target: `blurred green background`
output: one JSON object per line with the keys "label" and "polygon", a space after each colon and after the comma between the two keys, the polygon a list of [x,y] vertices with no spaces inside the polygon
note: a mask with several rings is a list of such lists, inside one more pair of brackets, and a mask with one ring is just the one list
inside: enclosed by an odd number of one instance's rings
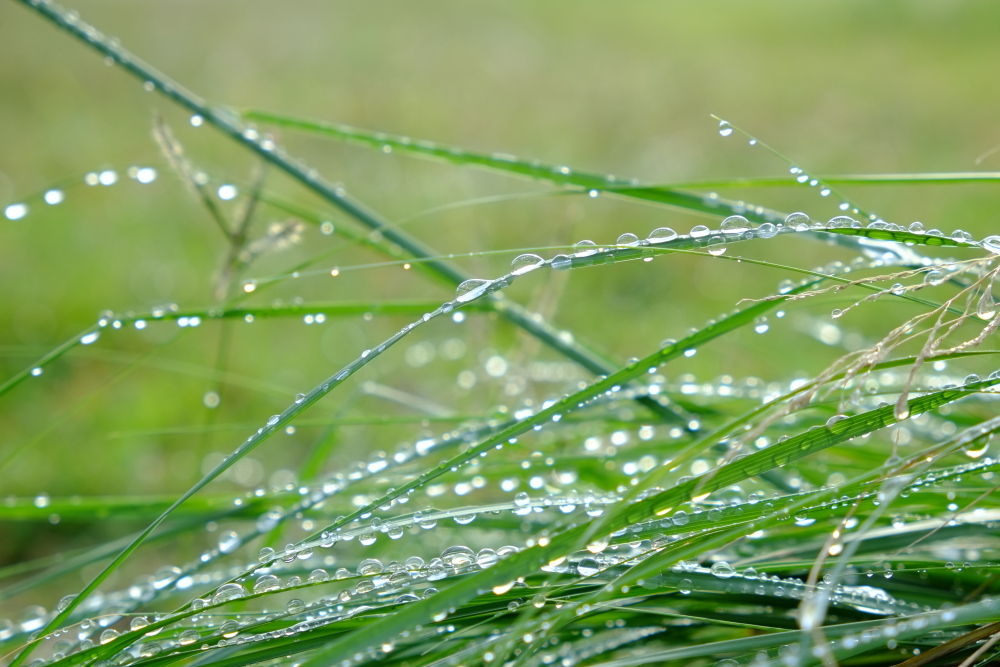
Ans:
{"label": "blurred green background", "polygon": [[[712,113],[731,121],[817,174],[1000,170],[1000,154],[974,162],[1000,141],[1000,87],[995,85],[999,4],[984,2],[420,2],[80,2],[81,15],[153,65],[214,103],[293,114],[661,183],[787,173],[787,164],[736,137],[720,138]],[[153,112],[163,114],[194,161],[218,182],[246,183],[255,161],[209,127],[193,128],[177,108],[16,2],[0,4],[0,204],[6,206],[70,180],[65,203],[50,207],[33,198],[26,218],[0,221],[0,362],[4,380],[95,321],[102,310],[146,312],[155,305],[209,306],[225,243],[204,210],[168,168],[150,136]],[[409,320],[377,315],[304,326],[300,318],[109,332],[0,399],[0,502],[48,495],[179,494],[272,414]],[[438,210],[440,206],[496,195],[552,191],[540,184],[279,132],[282,143],[360,199],[444,253],[506,252],[454,260],[473,276],[501,275],[519,249],[567,245],[584,238],[610,243],[620,234],[717,222],[672,210],[603,197],[539,196]],[[345,414],[415,417],[415,424],[341,428],[329,469],[439,429],[416,410],[364,392],[367,381],[431,400],[460,417],[559,395],[566,383],[530,380],[558,358],[501,321],[473,314],[463,323],[435,322],[355,379],[354,388],[328,397],[311,413],[317,420]],[[769,295],[785,273],[702,257],[674,257],[565,273],[538,273],[508,291],[620,364],[732,307],[741,298]],[[328,275],[329,268],[382,261],[377,255],[309,226],[298,247],[261,260],[245,276],[265,279],[324,252],[323,274],[289,281],[246,302],[445,300],[451,290],[396,265]],[[675,365],[670,374],[757,376],[773,382],[815,373],[879,325],[859,313],[838,323],[844,330],[832,346],[809,334],[829,311],[803,302],[764,337],[749,332]],[[971,231],[977,238],[997,231],[995,184],[846,189],[853,198],[892,222]],[[144,522],[82,522],[0,521],[0,563],[14,563],[118,536]],[[255,452],[253,461],[211,488],[224,494],[291,480],[322,427],[302,427]],[[807,267],[852,256],[842,249],[781,238],[739,249],[740,254]],[[838,211],[813,190],[795,186],[722,193],[824,220]],[[267,188],[318,210],[337,225],[351,224],[280,174],[268,174]],[[114,168],[120,180],[111,187],[81,185],[85,173]],[[146,186],[124,177],[131,165],[154,166],[161,177]],[[499,354],[511,367],[504,378],[484,372],[484,362]],[[257,231],[288,216],[264,207],[257,216]],[[576,381],[587,375],[563,364],[558,378]],[[204,404],[209,391],[222,396],[217,409]],[[462,371],[473,373],[474,387],[456,381]],[[880,312],[913,314],[904,303]],[[240,200],[222,205],[232,215]]]}

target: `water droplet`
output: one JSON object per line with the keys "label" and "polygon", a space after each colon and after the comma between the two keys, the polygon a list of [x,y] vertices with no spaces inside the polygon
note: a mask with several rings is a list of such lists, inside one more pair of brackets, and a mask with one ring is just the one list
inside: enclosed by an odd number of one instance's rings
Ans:
{"label": "water droplet", "polygon": [[36,367],[31,370],[31,375],[35,377],[42,375],[44,371],[41,367]]}
{"label": "water droplet", "polygon": [[231,200],[238,196],[238,190],[235,185],[227,184],[223,184],[218,188],[217,193],[220,199],[225,200]]}
{"label": "water droplet", "polygon": [[801,212],[796,212],[787,216],[785,220],[785,226],[796,231],[805,231],[810,229],[811,221],[810,217],[806,214]]}
{"label": "water droplet", "polygon": [[102,632],[100,636],[100,644],[106,644],[112,641],[120,635],[117,630],[111,629],[107,629]]}
{"label": "water droplet", "polygon": [[733,132],[733,128],[728,122],[723,120],[719,124],[719,133],[722,137],[726,137],[730,136]]}
{"label": "water droplet", "polygon": [[693,584],[691,580],[687,578],[681,580],[678,584],[678,588],[679,592],[685,595],[690,594],[692,589]]}
{"label": "water droplet", "polygon": [[895,283],[890,289],[891,293],[897,296],[900,296],[906,293],[906,288],[900,283]]}
{"label": "water droplet", "polygon": [[456,291],[457,296],[456,300],[460,303],[468,302],[478,298],[487,293],[492,281],[481,279],[470,279],[461,283],[458,287]]}
{"label": "water droplet", "polygon": [[281,580],[275,575],[266,574],[258,578],[255,583],[253,589],[254,594],[258,594],[274,590],[277,590],[281,588]]}
{"label": "water droplet", "polygon": [[[673,229],[666,227],[661,227],[652,231],[647,238],[647,241],[652,244],[667,242],[677,238],[678,234]],[[1000,241],[1000,237],[996,237],[999,243]],[[1000,250],[998,250],[998,254],[1000,254]]]}
{"label": "water droplet", "polygon": [[148,619],[144,616],[137,616],[131,620],[130,625],[130,630],[134,631],[147,627],[149,623]]}
{"label": "water droplet", "polygon": [[726,240],[721,236],[712,236],[706,244],[709,254],[715,256],[720,256],[726,252]]}
{"label": "water droplet", "polygon": [[377,559],[367,559],[360,562],[357,569],[357,574],[360,576],[366,576],[378,574],[383,571],[384,567],[381,561]]}
{"label": "water droplet", "polygon": [[231,638],[237,635],[240,627],[239,622],[232,620],[228,620],[223,623],[219,629],[220,634],[225,638]]}
{"label": "water droplet", "polygon": [[364,546],[369,546],[375,543],[377,539],[375,533],[365,533],[358,536],[359,543]]}
{"label": "water droplet", "polygon": [[300,599],[293,598],[286,603],[286,612],[291,615],[298,614],[306,609],[306,605],[304,601]]}
{"label": "water droplet", "polygon": [[27,215],[28,211],[28,205],[21,203],[16,203],[6,207],[5,212],[5,216],[12,221],[21,219]]}
{"label": "water droplet", "polygon": [[529,495],[525,492],[520,492],[515,496],[514,501],[516,506],[522,507],[526,506],[530,503],[530,499]]}
{"label": "water droplet", "polygon": [[595,575],[601,571],[600,563],[596,559],[588,558],[582,558],[577,565],[577,570],[580,575],[587,577]]}
{"label": "water droplet", "polygon": [[190,645],[198,641],[201,637],[200,633],[194,629],[189,629],[180,633],[178,637],[178,643],[183,646]]}
{"label": "water droplet", "polygon": [[908,230],[914,233],[923,233],[925,229],[923,224],[920,222],[914,222],[909,225]]}
{"label": "water droplet", "polygon": [[321,568],[317,568],[312,571],[309,575],[307,581],[310,583],[317,583],[329,580],[329,575],[327,571]]}
{"label": "water droplet", "polygon": [[751,230],[751,226],[749,222],[745,217],[738,215],[734,215],[724,219],[720,227],[721,231],[726,234],[741,235],[745,232]]}
{"label": "water droplet", "polygon": [[154,181],[157,177],[157,173],[155,169],[151,167],[145,167],[137,169],[135,178],[139,183],[148,184]]}
{"label": "water droplet", "polygon": [[223,553],[231,553],[237,549],[240,546],[241,542],[240,536],[234,531],[224,531],[219,538],[219,550]]}
{"label": "water droplet", "polygon": [[751,567],[748,567],[742,571],[742,576],[746,579],[750,580],[754,580],[758,578],[758,574],[755,568]]}
{"label": "water droplet", "polygon": [[83,345],[89,345],[97,341],[100,336],[100,332],[95,331],[85,335],[80,338],[80,343]]}
{"label": "water droplet", "polygon": [[634,234],[630,233],[624,233],[617,238],[616,245],[623,246],[632,246],[638,243],[639,241],[638,237]]}
{"label": "water droplet", "polygon": [[[269,547],[265,547],[260,550],[258,559],[260,563],[265,563],[273,559],[275,555],[275,550]],[[257,526],[260,530],[260,519],[258,519]],[[265,532],[274,526],[271,526],[265,530],[260,531]],[[269,513],[263,516],[269,517]],[[270,521],[268,521],[269,525]]]}
{"label": "water droplet", "polygon": [[981,247],[994,254],[1000,254],[1000,236],[994,235],[984,238],[981,242]]}
{"label": "water droplet", "polygon": [[947,279],[942,271],[936,269],[932,269],[925,274],[923,281],[925,284],[934,285],[940,285]]}
{"label": "water droplet", "polygon": [[834,415],[827,420],[826,425],[827,428],[832,428],[836,424],[848,418],[844,415]]}
{"label": "water droplet", "polygon": [[65,198],[64,192],[57,189],[48,190],[44,195],[44,201],[50,205],[57,205],[63,202]]}
{"label": "water droplet", "polygon": [[212,598],[212,604],[215,605],[241,598],[247,595],[247,590],[241,584],[235,583],[228,583],[219,587]]}
{"label": "water droplet", "polygon": [[727,579],[735,575],[735,571],[730,564],[724,561],[715,562],[711,567],[711,573],[718,578]]}
{"label": "water droplet", "polygon": [[992,290],[988,288],[979,300],[977,304],[976,315],[981,319],[985,321],[992,320],[996,313],[997,307],[996,302],[992,294]]}
{"label": "water droplet", "polygon": [[528,253],[517,256],[511,263],[512,275],[522,275],[539,267],[544,264],[544,259],[537,255]]}
{"label": "water droplet", "polygon": [[756,235],[761,238],[772,238],[778,234],[778,227],[772,223],[766,222],[758,227],[755,231]]}
{"label": "water droplet", "polygon": [[711,230],[707,226],[703,225],[697,225],[690,230],[690,236],[693,238],[702,238],[710,234]]}
{"label": "water droplet", "polygon": [[689,521],[688,513],[683,510],[677,510],[672,517],[673,523],[678,526],[685,526]]}
{"label": "water droplet", "polygon": [[761,316],[754,321],[754,329],[756,333],[761,334],[766,333],[769,329],[768,320],[766,316]]}
{"label": "water droplet", "polygon": [[596,254],[597,250],[596,243],[590,240],[581,240],[573,245],[574,253],[575,257],[587,257]]}

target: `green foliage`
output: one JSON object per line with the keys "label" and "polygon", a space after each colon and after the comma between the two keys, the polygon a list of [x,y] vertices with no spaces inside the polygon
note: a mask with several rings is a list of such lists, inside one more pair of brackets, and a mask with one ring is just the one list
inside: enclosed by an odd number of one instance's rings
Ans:
{"label": "green foliage", "polygon": [[[253,156],[257,165],[236,204],[238,188],[203,171],[164,118],[154,116],[154,135],[165,158],[224,243],[215,276],[202,276],[212,305],[106,313],[59,346],[31,351],[32,361],[0,384],[4,402],[33,391],[76,359],[125,367],[64,413],[37,416],[41,431],[3,452],[0,469],[8,476],[50,433],[132,374],[159,370],[213,382],[202,401],[210,416],[176,428],[144,429],[124,416],[105,439],[200,436],[179,493],[11,496],[0,508],[4,525],[75,524],[104,532],[90,544],[0,568],[0,601],[31,601],[12,621],[0,621],[0,654],[8,667],[334,665],[734,665],[893,664],[922,655],[982,664],[995,658],[997,600],[997,460],[991,457],[1000,377],[990,345],[1000,320],[992,289],[1000,268],[1000,238],[898,225],[869,213],[833,189],[850,185],[951,184],[997,180],[993,173],[863,175],[812,179],[817,193],[845,200],[828,223],[704,191],[739,186],[765,198],[772,186],[811,182],[793,163],[791,179],[735,178],[667,186],[258,111],[239,114],[202,100],[63,8],[42,0],[21,3],[190,113]],[[370,208],[284,150],[273,133],[277,128],[541,182],[549,189],[529,197],[611,199],[704,217],[686,234],[660,226],[645,237],[628,232],[597,242],[446,253]],[[556,325],[545,299],[559,300],[563,282],[591,272],[610,282],[634,269],[646,280],[683,264],[723,275],[737,306],[672,340],[647,340],[624,365],[588,338],[585,326]],[[268,321],[330,327],[335,321],[382,321],[379,338],[328,328],[339,363],[333,372],[308,349],[302,362],[320,379],[295,396],[278,373],[263,381],[230,368],[232,348],[246,344],[255,363],[274,352],[243,325]],[[584,325],[605,320],[624,332],[659,310],[648,294],[617,313],[595,302],[572,303]],[[215,410],[235,387],[280,401],[276,414],[240,411],[240,421],[218,424]],[[264,299],[309,281],[350,279],[350,299]],[[423,277],[441,297],[405,298],[407,286],[388,281],[388,297],[362,277],[387,269]],[[490,278],[473,278],[459,263],[499,255],[514,260]],[[769,373],[736,377],[716,361],[743,351]],[[159,355],[190,340],[213,361],[195,366]],[[791,345],[760,351],[754,341],[795,320]],[[742,280],[750,269],[783,279],[762,296]],[[280,171],[309,195],[291,196],[272,189],[268,172]],[[804,247],[842,255],[817,269],[804,267]],[[689,364],[710,355],[714,380],[699,380]],[[115,352],[105,349],[135,332],[156,336]],[[833,321],[866,313],[863,330],[850,332]],[[6,206],[11,222],[25,217],[35,199]],[[268,478],[257,456],[266,451],[283,466]],[[475,325],[489,336],[463,338],[446,333]],[[213,435],[227,438],[225,456],[205,448]],[[721,120],[720,134],[759,141]],[[119,177],[109,169],[87,178],[110,186]],[[53,605],[42,598],[67,585],[74,591]],[[804,339],[842,348],[833,359]],[[129,174],[146,185],[157,175],[149,168]],[[80,443],[96,458],[101,443]],[[281,446],[294,434],[304,446]],[[63,200],[55,187],[41,197]]]}

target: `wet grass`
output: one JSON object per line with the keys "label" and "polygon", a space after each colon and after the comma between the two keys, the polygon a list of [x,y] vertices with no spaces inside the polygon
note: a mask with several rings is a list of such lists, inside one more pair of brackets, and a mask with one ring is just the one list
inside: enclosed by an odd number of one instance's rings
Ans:
{"label": "wet grass", "polygon": [[[219,250],[215,273],[200,276],[209,305],[109,311],[58,346],[10,350],[31,360],[0,385],[2,401],[47,395],[29,436],[3,449],[0,470],[6,476],[96,405],[131,401],[94,429],[103,439],[73,443],[110,469],[109,444],[185,438],[195,458],[150,458],[145,465],[173,468],[182,490],[80,495],[39,493],[9,496],[0,510],[5,525],[80,526],[99,539],[60,534],[62,546],[0,568],[0,600],[24,608],[0,626],[0,652],[6,665],[352,665],[638,665],[987,664],[998,656],[996,459],[991,457],[999,377],[992,337],[1000,321],[993,293],[1000,237],[892,223],[863,208],[840,189],[853,185],[929,187],[996,180],[992,173],[817,176],[772,150],[791,175],[666,185],[258,111],[236,113],[188,91],[73,14],[46,2],[23,3],[183,110],[191,126],[211,128],[253,157],[253,171],[243,180],[212,173],[162,116],[152,120],[162,162],[124,172],[141,187],[179,178]],[[561,198],[680,210],[702,222],[679,232],[665,226],[561,246],[540,235],[529,244],[436,249],[430,239],[385,217],[284,149],[277,132],[359,144],[397,159],[426,159],[532,181],[543,188],[431,206],[423,215],[516,201],[534,207]],[[690,277],[681,299],[697,300],[695,269],[730,306],[707,322],[668,322],[675,337],[630,343],[625,353],[588,340],[592,324],[611,319],[624,337],[662,307],[657,281]],[[206,386],[200,411],[170,420],[136,398],[146,387],[195,379]],[[840,214],[823,221],[764,205],[778,185],[813,188],[817,201],[834,201]],[[30,220],[44,204],[74,206],[72,179],[5,205],[8,221]],[[567,295],[571,282],[621,282],[650,289],[623,304]],[[104,365],[105,374],[65,401],[58,399],[76,364]],[[758,139],[720,120],[720,135],[770,152]],[[112,186],[122,177],[110,167],[84,176],[84,184]],[[340,299],[305,297],[331,281],[343,286]],[[276,172],[298,185],[297,196],[271,187]],[[279,346],[258,334],[264,324],[279,325]],[[757,374],[737,372],[746,358],[766,360]],[[759,204],[713,191],[750,190]],[[171,352],[193,349],[201,361],[192,364]],[[821,267],[803,265],[814,252],[825,256]],[[417,281],[432,288],[411,298]]]}

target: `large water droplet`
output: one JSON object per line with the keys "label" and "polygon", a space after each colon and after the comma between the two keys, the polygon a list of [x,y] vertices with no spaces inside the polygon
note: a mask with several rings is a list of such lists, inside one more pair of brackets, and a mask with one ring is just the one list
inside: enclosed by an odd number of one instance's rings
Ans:
{"label": "large water droplet", "polygon": [[522,275],[541,266],[544,262],[543,258],[537,255],[528,253],[517,256],[511,263],[511,272],[515,275]]}
{"label": "large water droplet", "polygon": [[749,222],[745,217],[738,215],[734,215],[724,219],[720,227],[721,231],[727,234],[740,235],[747,231],[751,230],[751,226]]}
{"label": "large water droplet", "polygon": [[709,235],[711,231],[707,226],[703,225],[697,225],[690,230],[690,236],[693,238],[702,238]]}
{"label": "large water droplet", "polygon": [[709,254],[716,256],[723,255],[726,251],[726,240],[721,236],[713,236],[708,241],[706,245]]}
{"label": "large water droplet", "polygon": [[1000,236],[993,235],[985,238],[981,241],[981,246],[986,250],[994,254],[1000,254]]}
{"label": "large water droplet", "polygon": [[584,558],[577,564],[577,570],[580,575],[589,577],[601,572],[600,564],[596,559],[588,558]]}
{"label": "large water droplet", "polygon": [[525,492],[520,492],[515,496],[514,501],[516,506],[522,507],[526,506],[530,503],[530,499],[529,495]]}
{"label": "large water droplet", "polygon": [[492,283],[488,280],[480,279],[470,279],[461,283],[458,287],[456,293],[458,302],[463,303],[468,302],[480,297],[486,293]]}
{"label": "large water droplet", "polygon": [[977,303],[976,315],[981,319],[985,321],[992,320],[996,313],[997,307],[996,302],[992,294],[991,288],[986,290]]}
{"label": "large water droplet", "polygon": [[727,579],[735,575],[735,571],[730,564],[724,561],[715,562],[711,567],[711,573],[715,576],[720,578]]}
{"label": "large water droplet", "polygon": [[360,576],[366,576],[378,574],[383,571],[384,567],[381,561],[377,559],[367,559],[360,562],[357,568],[357,574]]}
{"label": "large water droplet", "polygon": [[796,212],[786,216],[785,223],[786,227],[793,229],[796,231],[805,231],[811,228],[811,219],[807,214],[800,212]]}
{"label": "large water droplet", "polygon": [[624,233],[617,238],[616,245],[623,246],[631,246],[637,244],[639,241],[638,237],[634,234],[630,233]]}
{"label": "large water droplet", "polygon": [[233,600],[243,597],[247,595],[247,590],[241,584],[235,583],[228,583],[219,587],[212,598],[212,604],[214,605]]}
{"label": "large water droplet", "polygon": [[592,240],[582,240],[573,245],[573,247],[575,256],[580,257],[586,257],[595,254],[597,251],[597,246]]}
{"label": "large water droplet", "polygon": [[281,588],[281,580],[275,575],[266,574],[258,578],[255,583],[253,589],[254,594],[258,594],[274,590],[277,590]]}
{"label": "large water droplet", "polygon": [[[661,243],[670,241],[677,238],[678,234],[672,229],[668,227],[663,227],[653,230],[646,239],[652,244]],[[999,239],[1000,237],[995,237]]]}
{"label": "large water droplet", "polygon": [[761,238],[772,238],[778,234],[778,228],[774,223],[765,222],[758,227],[755,231],[756,235]]}
{"label": "large water droplet", "polygon": [[723,137],[728,137],[733,133],[733,129],[731,125],[726,121],[722,120],[719,124],[719,134]]}

